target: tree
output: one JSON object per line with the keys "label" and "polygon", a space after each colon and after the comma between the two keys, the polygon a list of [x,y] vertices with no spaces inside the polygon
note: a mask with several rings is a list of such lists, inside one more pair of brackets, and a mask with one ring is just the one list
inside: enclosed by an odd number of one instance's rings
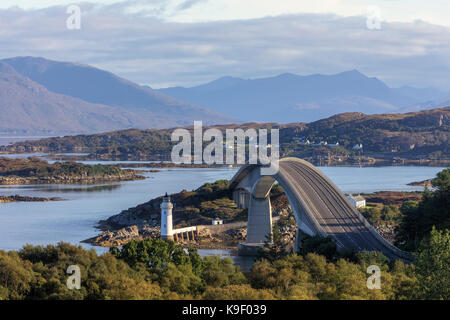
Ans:
{"label": "tree", "polygon": [[301,247],[299,250],[299,254],[303,255],[307,255],[309,253],[313,253],[325,256],[329,260],[335,259],[338,255],[337,247],[334,241],[329,236],[325,237],[318,235],[314,236],[304,236],[301,242]]}
{"label": "tree", "polygon": [[363,214],[371,225],[376,226],[380,225],[381,221],[381,217],[382,215],[379,209],[374,207],[372,207],[365,210],[364,210]]}
{"label": "tree", "polygon": [[413,203],[408,202],[403,205],[401,209],[404,218],[397,231],[397,239],[396,244],[406,250],[415,251],[419,245],[422,239],[428,236],[433,226],[438,230],[450,229],[450,169],[445,169],[437,174],[437,177],[432,182],[433,190],[426,189],[420,202],[416,207]]}
{"label": "tree", "polygon": [[288,245],[288,241],[284,237],[282,232],[277,224],[275,224],[272,229],[272,232],[266,236],[266,240],[262,249],[260,252],[260,256],[270,261],[274,261],[283,257],[289,254]]}
{"label": "tree", "polygon": [[387,271],[389,270],[389,266],[390,260],[384,255],[380,252],[374,251],[364,251],[356,253],[356,257],[363,270],[366,270],[368,266],[373,265],[377,265],[383,271]]}
{"label": "tree", "polygon": [[23,264],[17,252],[8,252],[0,251],[0,297],[3,299],[24,299],[29,294],[34,278],[31,263],[27,262]]}
{"label": "tree", "polygon": [[272,300],[275,298],[273,294],[270,290],[257,290],[248,285],[230,285],[223,288],[218,288],[208,287],[203,297],[203,298],[207,300]]}
{"label": "tree", "polygon": [[193,272],[195,274],[200,276],[202,273],[204,268],[204,264],[202,259],[197,250],[192,248],[188,248],[188,253],[190,260]]}
{"label": "tree", "polygon": [[240,268],[233,265],[233,261],[229,258],[222,258],[215,256],[206,256],[203,260],[204,267],[203,270],[202,277],[205,281],[207,285],[214,287],[221,287],[232,284],[241,284],[246,282],[245,276],[243,274],[239,269]]}
{"label": "tree", "polygon": [[433,228],[430,234],[431,235],[422,241],[419,247],[416,264],[419,283],[419,288],[418,297],[424,299],[442,299],[446,300],[450,299],[450,229],[439,231]]}
{"label": "tree", "polygon": [[133,240],[123,246],[121,250],[115,249],[111,249],[111,253],[115,254],[118,258],[122,259],[134,268],[138,263],[142,263],[154,270],[167,268],[168,263],[171,262],[178,266],[186,263],[190,260],[189,255],[184,252],[183,247],[172,241],[166,241],[159,239],[148,239],[144,240]]}

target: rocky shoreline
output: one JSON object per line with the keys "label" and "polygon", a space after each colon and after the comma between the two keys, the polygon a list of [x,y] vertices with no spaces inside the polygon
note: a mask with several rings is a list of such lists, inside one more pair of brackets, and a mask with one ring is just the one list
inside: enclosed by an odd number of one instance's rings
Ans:
{"label": "rocky shoreline", "polygon": [[[303,157],[303,159],[317,166],[365,166],[369,167],[384,166],[450,166],[450,159],[440,159],[436,160],[430,159],[419,159],[406,157],[384,158],[379,155],[371,156],[331,156]],[[142,167],[153,168],[218,168],[226,166],[215,164],[211,165],[205,164],[178,164],[167,162],[161,159],[171,159],[169,154],[159,157],[151,157],[135,156],[131,154],[125,156],[105,155],[90,154],[85,156],[74,156],[61,154],[63,155],[50,155],[46,158],[55,159],[62,161],[142,161],[142,163],[136,164],[121,164],[113,165],[119,167],[138,168]],[[157,162],[145,162],[147,161],[159,161]]]}
{"label": "rocky shoreline", "polygon": [[159,236],[160,231],[155,228],[142,228],[139,231],[139,227],[135,225],[127,227],[117,230],[108,230],[101,233],[99,235],[82,241],[84,243],[88,243],[96,246],[109,247],[116,246],[120,246],[132,240],[136,240],[143,239],[149,237],[153,238]]}
{"label": "rocky shoreline", "polygon": [[432,185],[432,183],[433,179],[428,179],[426,180],[420,181],[408,183],[409,186],[418,186],[431,187]]}
{"label": "rocky shoreline", "polygon": [[[148,168],[153,169],[176,168],[221,168],[228,165],[222,164],[196,164],[174,163],[164,161],[154,162],[145,162],[148,161],[154,161],[152,160],[143,160],[131,160],[134,161],[143,161],[139,163],[127,163],[111,164],[111,166],[122,168]],[[88,156],[73,156],[67,155],[61,154],[63,155],[50,155],[45,157],[53,160],[64,161],[94,161],[98,160],[107,161],[124,161],[121,159],[119,160],[114,157],[103,159],[105,158],[100,159],[96,157]],[[159,170],[150,170],[150,172],[159,172]],[[237,166],[232,165],[233,168]]]}
{"label": "rocky shoreline", "polygon": [[[84,243],[88,243],[95,246],[108,247],[121,246],[133,240],[139,240],[151,238],[160,238],[160,227],[140,226],[134,225],[116,230],[107,230],[94,237],[81,241]],[[207,228],[202,228],[202,230],[197,236],[195,241],[177,241],[180,243],[190,247],[206,249],[226,249],[235,248],[239,242],[245,241],[246,237],[246,227],[239,227],[230,229],[224,232],[212,232]]]}
{"label": "rocky shoreline", "polygon": [[[217,168],[224,167],[225,165],[215,164],[211,165],[205,164],[179,164],[168,162],[170,155],[169,153],[160,155],[126,154],[116,155],[118,154],[101,154],[93,153],[86,149],[86,155],[73,155],[61,153],[54,153],[44,149],[39,148],[35,149],[18,150],[12,149],[11,150],[0,147],[0,155],[35,153],[48,153],[45,158],[58,161],[140,161],[143,163],[114,164],[113,166],[121,168]],[[402,156],[388,156],[380,154],[368,154],[364,156],[356,155],[349,155],[345,156],[339,155],[322,155],[301,157],[305,160],[317,166],[340,166],[344,165],[367,166],[448,166],[450,163],[450,159],[418,159],[417,157],[404,155]]]}
{"label": "rocky shoreline", "polygon": [[64,199],[57,197],[46,198],[34,197],[22,196],[18,195],[14,195],[12,196],[0,196],[0,203],[20,202],[44,202],[57,201],[61,201]]}
{"label": "rocky shoreline", "polygon": [[63,176],[41,177],[30,177],[8,176],[0,176],[0,185],[21,185],[44,184],[95,184],[109,182],[115,182],[130,181],[147,179],[143,176],[138,175],[132,170],[126,171],[125,169],[122,174],[116,175],[87,176]]}

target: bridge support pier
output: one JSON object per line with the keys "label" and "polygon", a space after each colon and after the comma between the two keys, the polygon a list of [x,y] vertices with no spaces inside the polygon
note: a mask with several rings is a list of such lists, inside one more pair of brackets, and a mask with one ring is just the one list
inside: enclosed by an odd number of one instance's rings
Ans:
{"label": "bridge support pier", "polygon": [[250,202],[248,216],[248,223],[247,238],[246,243],[257,244],[263,244],[266,240],[266,235],[272,233],[272,215],[270,197],[262,198],[255,198],[253,195],[250,199]]}

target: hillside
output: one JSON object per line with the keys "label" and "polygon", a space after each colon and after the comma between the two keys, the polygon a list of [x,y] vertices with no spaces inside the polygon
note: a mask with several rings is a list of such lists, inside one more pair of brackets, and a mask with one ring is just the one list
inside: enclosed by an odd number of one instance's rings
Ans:
{"label": "hillside", "polygon": [[358,113],[341,114],[309,124],[303,135],[316,141],[321,140],[336,141],[345,147],[351,147],[356,143],[362,143],[364,147],[364,152],[370,152],[384,154],[393,154],[425,155],[436,152],[448,157],[450,153],[449,147],[450,131],[450,107],[442,108],[412,113],[397,114],[366,115]]}
{"label": "hillside", "polygon": [[159,128],[191,124],[195,120],[203,120],[206,124],[228,123],[233,119],[220,114],[164,95],[121,78],[111,73],[85,65],[47,60],[42,58],[20,57],[0,61],[0,110],[2,114],[0,121],[0,134],[65,134],[88,133],[131,128]]}
{"label": "hillside", "polygon": [[230,77],[224,77],[209,83],[189,88],[179,87],[160,89],[159,92],[199,105],[218,111],[224,112],[228,115],[247,121],[257,121],[261,122],[274,121],[282,123],[292,122],[292,118],[302,122],[315,121],[338,113],[351,112],[362,112],[366,114],[377,114],[389,112],[399,112],[403,108],[430,100],[440,98],[446,94],[432,88],[418,89],[410,87],[391,88],[377,78],[369,77],[355,70],[332,75],[323,75],[319,74],[303,76],[288,73],[277,76],[250,80]]}
{"label": "hillside", "polygon": [[[366,115],[361,113],[344,113],[310,123],[294,123],[281,125],[273,123],[252,123],[241,125],[215,126],[223,131],[227,128],[280,128],[281,156],[296,156],[312,160],[325,156],[347,157],[365,155],[363,156],[386,158],[403,157],[411,159],[450,159],[450,107],[403,114]],[[169,159],[172,143],[170,139],[171,129],[163,130],[132,130],[120,131],[91,135],[83,135],[44,139],[17,143],[11,146],[0,148],[4,152],[89,152],[92,158],[103,159],[130,159],[153,160]],[[353,145],[362,143],[363,147],[361,151],[353,151]],[[322,141],[327,141],[330,145],[317,145]],[[338,146],[331,145],[339,142]],[[304,144],[308,140],[311,144]]]}

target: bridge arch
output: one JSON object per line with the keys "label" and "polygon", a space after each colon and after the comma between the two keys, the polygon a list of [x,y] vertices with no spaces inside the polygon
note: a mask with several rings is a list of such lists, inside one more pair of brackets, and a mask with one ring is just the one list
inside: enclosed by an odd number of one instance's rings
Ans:
{"label": "bridge arch", "polygon": [[335,242],[339,250],[370,251],[380,251],[390,258],[411,261],[411,255],[395,247],[381,236],[352,205],[336,185],[319,170],[310,163],[300,159],[291,157],[279,160],[279,171],[271,176],[261,174],[262,165],[246,165],[240,168],[230,182],[230,187],[233,191],[233,198],[239,207],[248,209],[248,225],[246,247],[257,247],[262,245],[266,239],[266,235],[270,233],[272,228],[272,213],[270,199],[270,191],[276,181],[282,186],[292,208],[298,228],[297,238],[300,232],[313,236],[314,235],[330,236]]}

